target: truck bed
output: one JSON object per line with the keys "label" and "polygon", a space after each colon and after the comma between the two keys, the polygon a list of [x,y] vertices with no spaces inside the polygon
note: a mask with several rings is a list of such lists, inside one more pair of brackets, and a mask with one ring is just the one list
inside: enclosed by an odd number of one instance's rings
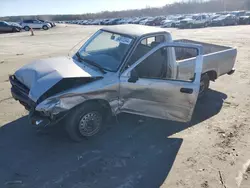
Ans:
{"label": "truck bed", "polygon": [[[189,43],[202,45],[203,47],[203,53],[204,57],[203,62],[203,66],[202,73],[212,72],[216,73],[216,78],[217,78],[222,75],[229,73],[233,68],[235,63],[237,52],[235,48],[224,46],[207,43],[190,40],[184,39],[181,39],[173,41],[176,42]],[[193,77],[194,73],[194,65],[195,61],[196,51],[192,49],[185,49],[181,48],[183,49],[177,49],[175,50],[176,54],[176,58],[178,65],[179,73],[178,78],[181,79],[189,79]]]}

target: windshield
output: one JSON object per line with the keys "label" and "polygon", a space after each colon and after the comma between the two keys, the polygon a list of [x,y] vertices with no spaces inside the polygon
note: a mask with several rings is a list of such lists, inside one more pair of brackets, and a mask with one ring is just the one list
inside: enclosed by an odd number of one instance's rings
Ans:
{"label": "windshield", "polygon": [[192,19],[195,20],[199,18],[199,16],[192,16]]}
{"label": "windshield", "polygon": [[11,25],[7,22],[3,21],[2,23],[4,23],[6,25]]}
{"label": "windshield", "polygon": [[101,67],[106,70],[111,71],[117,71],[124,58],[129,49],[132,44],[133,39],[129,37],[118,34],[108,32],[101,30],[100,30],[87,42],[82,46],[78,52],[81,58],[86,59],[93,62]]}

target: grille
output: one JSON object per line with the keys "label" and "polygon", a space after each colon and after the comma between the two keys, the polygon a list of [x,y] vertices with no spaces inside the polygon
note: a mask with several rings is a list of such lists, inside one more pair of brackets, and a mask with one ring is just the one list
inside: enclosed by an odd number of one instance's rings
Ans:
{"label": "grille", "polygon": [[11,88],[11,92],[14,99],[18,100],[27,110],[31,110],[35,108],[35,102],[34,102],[28,97],[29,93],[30,90],[23,84],[18,80],[17,81],[16,77],[13,75],[9,77],[10,82],[12,86]]}

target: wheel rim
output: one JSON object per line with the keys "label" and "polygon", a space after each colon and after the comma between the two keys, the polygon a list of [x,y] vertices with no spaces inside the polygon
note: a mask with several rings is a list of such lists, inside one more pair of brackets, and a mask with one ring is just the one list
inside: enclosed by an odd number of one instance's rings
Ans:
{"label": "wheel rim", "polygon": [[90,112],[86,114],[80,119],[79,126],[79,130],[81,134],[82,135],[88,137],[92,136],[98,132],[101,126],[102,121],[102,117],[100,113],[98,112]]}

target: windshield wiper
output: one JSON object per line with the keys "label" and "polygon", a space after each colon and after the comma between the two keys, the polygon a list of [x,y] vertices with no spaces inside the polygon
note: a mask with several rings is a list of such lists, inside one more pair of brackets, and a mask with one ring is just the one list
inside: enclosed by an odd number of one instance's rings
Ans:
{"label": "windshield wiper", "polygon": [[98,64],[91,60],[81,57],[82,56],[78,53],[80,52],[77,52],[76,55],[78,58],[78,60],[82,62],[83,61],[91,65],[96,67],[104,74],[106,74],[106,71],[103,70],[105,69]]}

